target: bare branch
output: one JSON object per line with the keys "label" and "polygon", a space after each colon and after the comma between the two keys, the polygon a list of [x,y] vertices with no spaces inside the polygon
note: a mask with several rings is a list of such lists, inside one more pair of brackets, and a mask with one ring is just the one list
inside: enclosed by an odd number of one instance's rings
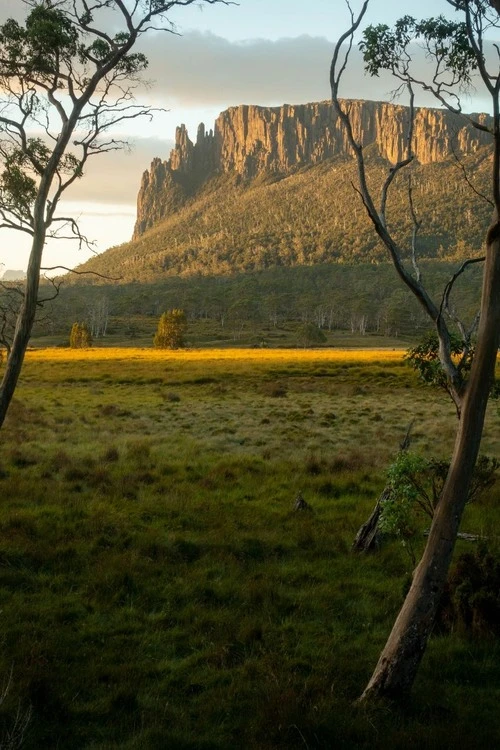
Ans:
{"label": "bare branch", "polygon": [[[330,71],[330,79],[333,105],[345,131],[356,160],[358,174],[359,192],[362,196],[363,203],[376,232],[386,247],[396,271],[403,282],[414,295],[436,327],[439,341],[439,353],[441,364],[450,384],[450,389],[457,404],[461,403],[461,381],[451,354],[450,334],[443,317],[418,276],[414,278],[406,269],[402,260],[403,252],[388,229],[385,216],[386,194],[393,179],[390,173],[382,190],[382,213],[377,211],[368,184],[362,146],[355,138],[349,114],[338,94],[341,77],[346,65],[346,60],[339,66],[339,59],[342,45],[353,36],[360,24],[367,10],[368,2],[365,0],[357,17],[354,16],[349,6],[351,25],[339,39],[335,46]],[[411,82],[406,67],[397,76],[406,84]],[[410,117],[410,126],[407,138],[407,160],[411,149],[411,134],[412,122]],[[405,163],[410,163],[411,159]]]}
{"label": "bare branch", "polygon": [[52,267],[41,267],[40,270],[44,272],[55,271],[59,269],[78,275],[92,275],[111,281],[119,281],[124,277],[112,277],[107,275],[101,274],[95,271],[80,271],[60,265]]}
{"label": "bare branch", "polygon": [[387,226],[386,217],[386,206],[389,189],[394,179],[399,171],[410,164],[414,160],[413,149],[414,109],[414,93],[410,81],[407,81],[405,85],[410,95],[409,106],[409,118],[408,130],[406,140],[406,157],[398,162],[391,168],[381,191],[381,199],[379,215],[382,222],[385,227]]}
{"label": "bare branch", "polygon": [[465,260],[447,283],[444,290],[439,311],[440,317],[446,311],[452,317],[450,313],[450,303],[449,298],[454,285],[457,280],[469,266],[479,263],[483,263],[486,259],[484,255],[476,258],[472,258]]}
{"label": "bare branch", "polygon": [[494,209],[494,204],[492,200],[482,193],[476,189],[474,185],[469,178],[467,171],[463,162],[460,157],[457,153],[454,147],[453,143],[451,143],[451,150],[456,162],[457,167],[459,168],[466,183],[471,190],[480,198],[485,201]]}

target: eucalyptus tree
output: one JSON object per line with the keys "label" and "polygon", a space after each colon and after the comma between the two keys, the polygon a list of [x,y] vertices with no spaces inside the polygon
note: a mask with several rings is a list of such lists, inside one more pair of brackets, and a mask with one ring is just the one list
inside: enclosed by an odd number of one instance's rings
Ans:
{"label": "eucalyptus tree", "polygon": [[[336,45],[330,70],[333,101],[357,162],[358,179],[357,190],[375,230],[387,249],[398,276],[415,296],[435,328],[439,343],[439,362],[460,418],[451,463],[434,516],[426,548],[413,576],[412,584],[373,674],[361,698],[365,700],[380,696],[399,698],[410,691],[425,649],[445,583],[481,440],[489,391],[493,379],[500,333],[500,54],[497,45],[487,45],[487,35],[497,35],[500,28],[499,10],[485,0],[442,0],[443,9],[453,10],[455,14],[419,21],[408,15],[400,19],[393,28],[381,24],[368,27],[363,33],[361,46],[367,71],[374,76],[383,70],[390,71],[409,98],[409,122],[404,155],[398,163],[392,164],[377,198],[368,184],[363,151],[349,116],[348,104],[339,98],[339,88],[357,32],[370,2],[365,0],[357,16],[350,8],[351,24]],[[389,192],[397,175],[411,168],[414,157],[414,92],[418,86],[433,93],[437,102],[490,136],[492,157],[489,195],[485,196],[492,208],[492,220],[484,240],[484,257],[466,259],[447,284],[440,299],[434,299],[426,288],[418,263],[418,232],[421,222],[414,203],[410,181],[408,191],[408,210],[413,220],[413,232],[406,249],[395,239],[387,209]],[[471,263],[485,262],[479,318],[467,326],[459,321],[450,303],[450,293],[457,279]],[[460,95],[473,79],[480,82],[491,99],[491,117],[463,116]],[[413,71],[414,43],[422,45],[433,68],[428,79]],[[461,353],[455,357],[449,325],[454,321],[462,337]],[[470,368],[471,339],[477,323],[476,345]],[[454,220],[459,224],[461,217],[458,213]]]}
{"label": "eucalyptus tree", "polygon": [[228,0],[25,0],[26,16],[24,23],[9,18],[0,28],[0,157],[2,169],[0,177],[0,227],[27,234],[31,245],[26,281],[0,389],[0,427],[4,420],[17,383],[39,303],[39,284],[44,246],[49,237],[72,237],[85,242],[75,219],[58,213],[61,198],[76,180],[82,177],[88,160],[97,155],[124,147],[125,141],[112,136],[112,127],[142,117],[153,117],[154,109],[135,103],[133,91],[148,63],[146,55],[134,50],[144,35],[155,30],[176,32],[168,12],[197,2],[231,4]]}

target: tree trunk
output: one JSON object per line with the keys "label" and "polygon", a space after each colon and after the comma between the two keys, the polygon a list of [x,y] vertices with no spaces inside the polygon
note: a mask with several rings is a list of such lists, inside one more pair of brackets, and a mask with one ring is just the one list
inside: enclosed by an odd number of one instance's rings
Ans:
{"label": "tree trunk", "polygon": [[359,529],[352,545],[352,549],[357,552],[370,552],[379,546],[379,533],[378,524],[382,510],[382,504],[387,500],[390,495],[390,490],[386,487],[380,495],[374,508],[368,519]]}
{"label": "tree trunk", "polygon": [[18,382],[36,314],[42,253],[45,242],[45,229],[43,225],[43,214],[42,212],[41,227],[38,235],[35,231],[27,274],[25,297],[17,321],[11,349],[8,357],[4,374],[0,387],[0,429],[3,424]]}
{"label": "tree trunk", "polygon": [[481,318],[477,346],[470,377],[464,397],[462,413],[449,472],[434,517],[424,554],[415,572],[412,585],[376,667],[360,701],[378,697],[401,698],[408,694],[412,686],[430,634],[444,587],[480,444],[489,392],[494,374],[500,331],[500,242],[496,235],[500,230],[498,221],[489,235],[492,239],[488,246],[482,293]]}

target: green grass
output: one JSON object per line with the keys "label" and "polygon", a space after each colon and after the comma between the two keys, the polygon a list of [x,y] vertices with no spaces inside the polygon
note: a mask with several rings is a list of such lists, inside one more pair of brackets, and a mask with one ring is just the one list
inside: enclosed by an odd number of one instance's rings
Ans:
{"label": "green grass", "polygon": [[[210,353],[150,354],[132,350],[127,353],[33,353],[29,357],[3,433],[0,460],[0,605],[1,615],[0,684],[12,674],[11,688],[0,708],[0,737],[5,737],[18,710],[33,712],[23,747],[107,750],[274,748],[495,747],[500,743],[497,712],[500,689],[499,644],[456,633],[433,638],[419,675],[412,703],[404,708],[357,709],[351,705],[365,685],[401,603],[410,570],[410,560],[398,543],[388,543],[378,554],[366,557],[350,553],[356,529],[366,519],[384,482],[384,471],[412,417],[416,415],[414,448],[447,455],[456,425],[452,407],[439,395],[421,387],[398,359],[361,359],[355,354],[329,361],[326,354],[281,353],[264,357]],[[464,529],[494,535],[499,520],[498,489],[467,511]],[[492,452],[498,451],[498,415],[491,407],[484,444]],[[313,513],[292,512],[298,490],[313,508]],[[272,392],[278,381],[282,395]]]}

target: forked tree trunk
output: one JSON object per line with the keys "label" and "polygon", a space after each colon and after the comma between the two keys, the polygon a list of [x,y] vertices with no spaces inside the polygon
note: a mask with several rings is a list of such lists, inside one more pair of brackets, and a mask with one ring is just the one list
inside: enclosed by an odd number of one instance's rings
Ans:
{"label": "forked tree trunk", "polygon": [[424,554],[415,572],[411,587],[373,674],[359,701],[383,696],[396,699],[404,697],[411,689],[431,631],[447,577],[459,526],[467,498],[468,490],[479,450],[489,392],[494,373],[500,334],[500,242],[496,235],[500,228],[498,222],[489,233],[490,241],[488,245],[482,292],[481,317],[476,351],[463,403],[462,414],[449,471],[434,517]]}

